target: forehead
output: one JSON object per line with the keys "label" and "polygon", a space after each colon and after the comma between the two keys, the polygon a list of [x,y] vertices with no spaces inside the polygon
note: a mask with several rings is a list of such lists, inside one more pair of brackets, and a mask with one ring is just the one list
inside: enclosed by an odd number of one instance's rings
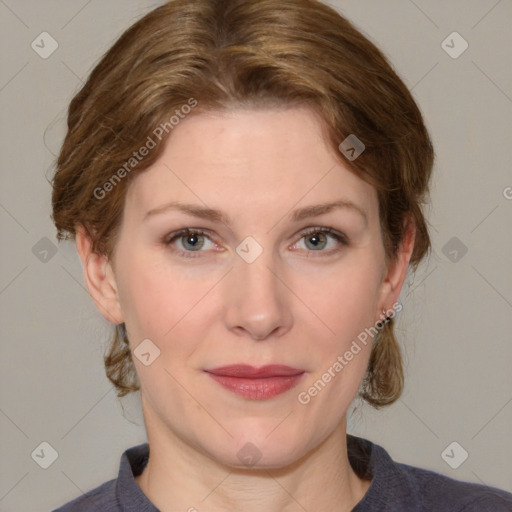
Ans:
{"label": "forehead", "polygon": [[375,214],[377,197],[374,188],[353,173],[328,143],[326,130],[318,115],[305,106],[285,109],[239,109],[227,112],[210,112],[191,115],[174,127],[159,158],[152,166],[135,177],[129,187],[126,206],[144,212],[176,199],[217,208],[240,215],[249,210],[254,214],[258,209],[262,212],[272,207],[277,215],[280,207],[290,209],[293,205],[302,206],[343,199],[364,205],[369,217]]}

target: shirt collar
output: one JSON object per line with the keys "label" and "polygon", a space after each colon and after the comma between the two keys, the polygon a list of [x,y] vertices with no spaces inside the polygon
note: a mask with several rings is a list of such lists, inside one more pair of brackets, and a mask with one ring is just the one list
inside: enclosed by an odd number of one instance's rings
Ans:
{"label": "shirt collar", "polygon": [[122,511],[125,512],[160,512],[144,494],[135,480],[135,477],[141,474],[149,459],[149,443],[144,443],[128,449],[123,454],[121,458],[118,478],[116,484],[116,497]]}
{"label": "shirt collar", "polygon": [[383,510],[386,504],[392,503],[396,506],[400,506],[400,510],[407,510],[411,512],[418,510],[418,492],[410,476],[402,468],[400,464],[395,463],[385,449],[369,441],[361,438],[349,435],[347,439],[349,459],[354,471],[361,477],[371,478],[371,484],[361,501],[356,505],[352,512],[370,512]]}

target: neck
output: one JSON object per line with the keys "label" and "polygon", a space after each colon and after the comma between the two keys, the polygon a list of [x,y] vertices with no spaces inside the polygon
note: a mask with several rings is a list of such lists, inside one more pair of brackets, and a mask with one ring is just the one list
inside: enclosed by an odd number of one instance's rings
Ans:
{"label": "neck", "polygon": [[223,465],[185,443],[176,436],[156,429],[148,430],[148,439],[150,447],[150,458],[142,474],[136,477],[136,482],[152,503],[162,512],[170,512],[175,510],[212,512],[239,509],[249,512],[264,510],[270,512],[301,512],[308,510],[350,511],[363,497],[371,482],[359,478],[350,465],[347,452],[345,419],[337,428],[318,446],[301,459],[286,467],[270,469],[239,469]]}

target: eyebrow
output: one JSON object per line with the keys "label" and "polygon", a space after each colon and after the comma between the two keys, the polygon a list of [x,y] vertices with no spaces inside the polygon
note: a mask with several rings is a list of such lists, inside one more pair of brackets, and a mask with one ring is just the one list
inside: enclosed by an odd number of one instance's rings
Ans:
{"label": "eyebrow", "polygon": [[[169,211],[179,211],[188,215],[212,221],[224,223],[230,225],[230,219],[226,214],[219,210],[213,209],[192,204],[177,202],[171,202],[150,210],[144,215],[144,222],[152,217],[166,213]],[[293,211],[291,219],[296,222],[309,218],[326,214],[337,209],[348,209],[357,213],[363,218],[366,226],[368,225],[368,216],[365,210],[353,202],[348,200],[341,199],[337,201],[308,206]]]}

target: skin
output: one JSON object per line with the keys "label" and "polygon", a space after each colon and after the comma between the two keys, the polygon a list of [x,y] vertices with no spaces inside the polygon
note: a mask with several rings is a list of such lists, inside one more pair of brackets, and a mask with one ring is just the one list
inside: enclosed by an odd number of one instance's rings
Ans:
{"label": "skin", "polygon": [[[247,511],[351,510],[371,485],[358,477],[349,464],[346,448],[346,413],[364,378],[371,347],[369,342],[307,405],[298,402],[298,393],[307,390],[349,347],[358,334],[381,320],[382,310],[390,310],[398,300],[414,244],[414,226],[410,224],[395,261],[386,266],[378,213],[377,191],[344,166],[343,157],[328,145],[322,120],[307,107],[203,113],[187,117],[175,127],[159,160],[135,178],[128,188],[120,233],[112,260],[91,252],[91,242],[81,228],[75,237],[90,293],[102,314],[114,324],[125,322],[132,350],[148,337],[160,350],[160,356],[148,367],[133,357],[141,384],[142,406],[151,454],[147,467],[136,480],[141,489],[160,510],[232,511],[235,504]],[[276,363],[306,370],[300,385],[267,401],[248,400],[230,392],[209,377],[203,369],[237,363],[259,366]],[[147,212],[173,200],[221,210],[229,217],[230,223],[198,218],[173,210],[144,219]],[[295,222],[290,217],[295,209],[341,199],[352,201],[366,212],[367,222],[353,209],[343,208]],[[264,250],[253,263],[247,263],[235,250],[247,236],[252,236]],[[236,453],[249,441],[262,457],[251,467],[243,466]],[[348,246],[327,235],[303,235],[305,228],[328,227],[347,235]],[[166,246],[164,238],[185,227],[208,230],[199,240],[184,235]]]}

